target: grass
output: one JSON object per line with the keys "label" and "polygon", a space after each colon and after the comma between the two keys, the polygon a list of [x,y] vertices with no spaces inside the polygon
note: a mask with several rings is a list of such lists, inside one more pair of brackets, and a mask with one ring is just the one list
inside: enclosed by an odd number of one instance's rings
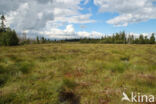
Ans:
{"label": "grass", "polygon": [[60,44],[48,44],[30,45],[11,47],[0,47],[0,104],[124,104],[121,101],[123,91],[128,93],[135,92],[139,92],[145,94],[152,94],[156,96],[156,45],[135,45],[95,44],[64,43]]}

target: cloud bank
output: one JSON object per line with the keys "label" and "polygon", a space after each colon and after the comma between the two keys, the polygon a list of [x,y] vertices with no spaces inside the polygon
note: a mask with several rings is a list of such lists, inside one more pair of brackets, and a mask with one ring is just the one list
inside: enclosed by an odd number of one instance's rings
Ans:
{"label": "cloud bank", "polygon": [[[109,36],[113,34],[106,34],[108,35],[98,32],[94,31],[88,32],[84,31],[80,31],[76,32],[73,26],[73,25],[70,24],[69,26],[68,24],[64,30],[56,28],[53,28],[49,31],[40,31],[40,34],[44,34],[45,37],[53,39],[59,39],[57,40],[64,39],[72,39],[79,38],[77,39],[82,38],[94,38],[98,39],[105,36]],[[137,38],[141,35],[140,34],[131,32],[132,33],[127,33],[128,35],[132,35],[136,38]],[[148,37],[152,36],[151,35],[151,32],[150,34],[144,33],[141,34]]]}
{"label": "cloud bank", "polygon": [[[95,20],[90,20],[91,14],[83,14],[78,11],[84,9],[80,7],[80,4],[82,0],[0,0],[0,13],[8,14],[7,15],[7,24],[18,31],[31,30],[37,30],[51,28],[60,26],[66,23],[75,23],[79,24],[95,22]],[[87,3],[87,0],[86,1],[85,3]]]}
{"label": "cloud bank", "polygon": [[0,12],[7,14],[7,22],[10,26],[18,31],[29,30],[41,29],[42,28],[46,25],[47,21],[55,19],[54,18],[53,11],[53,2],[50,0],[46,0],[46,2],[43,2],[43,0],[35,0],[31,1],[25,0],[0,0]]}
{"label": "cloud bank", "polygon": [[99,32],[94,31],[90,32],[82,31],[76,32],[73,26],[74,25],[67,25],[65,29],[63,30],[57,28],[53,28],[49,31],[45,31],[43,33],[41,30],[40,34],[43,34],[47,37],[53,39],[65,39],[80,38],[100,38],[105,35]]}
{"label": "cloud bank", "polygon": [[94,0],[94,4],[100,7],[99,12],[103,12],[101,13],[107,12],[118,13],[119,15],[114,18],[111,19],[106,22],[109,24],[111,24],[115,26],[128,26],[128,24],[133,23],[141,22],[146,21],[152,19],[156,19],[156,8],[154,4],[152,3],[156,1],[156,0]]}

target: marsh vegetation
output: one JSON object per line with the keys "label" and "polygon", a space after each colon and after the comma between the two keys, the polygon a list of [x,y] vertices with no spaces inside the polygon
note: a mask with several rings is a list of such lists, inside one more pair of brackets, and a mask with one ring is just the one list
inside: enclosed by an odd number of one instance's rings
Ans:
{"label": "marsh vegetation", "polygon": [[68,43],[55,43],[53,44],[39,44],[18,46],[8,47],[0,47],[0,104],[118,104],[122,104],[121,99],[123,91],[130,94],[132,92],[140,92],[146,94],[151,94],[156,95],[156,45],[135,45],[97,44],[90,44]]}

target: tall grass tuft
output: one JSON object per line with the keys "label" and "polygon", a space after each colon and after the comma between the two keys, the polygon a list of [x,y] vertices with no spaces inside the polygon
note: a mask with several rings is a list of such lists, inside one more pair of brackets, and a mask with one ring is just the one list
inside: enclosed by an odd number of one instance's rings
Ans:
{"label": "tall grass tuft", "polygon": [[29,62],[25,61],[26,62],[21,62],[17,64],[17,65],[19,69],[22,73],[26,74],[30,72],[33,66],[33,64]]}

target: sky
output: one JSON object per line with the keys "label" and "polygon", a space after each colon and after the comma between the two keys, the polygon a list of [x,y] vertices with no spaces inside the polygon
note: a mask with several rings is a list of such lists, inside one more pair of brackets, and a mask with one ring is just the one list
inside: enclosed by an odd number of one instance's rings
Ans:
{"label": "sky", "polygon": [[139,35],[140,34],[146,35],[150,35],[151,33],[156,32],[156,0],[0,0],[0,14],[4,14],[6,17],[6,25],[14,29],[20,34],[24,32],[27,33],[27,36],[33,38],[37,36],[43,36],[47,38],[54,39],[77,38],[89,37],[90,38],[99,38],[105,35],[110,35],[117,32],[124,31],[129,34]]}

